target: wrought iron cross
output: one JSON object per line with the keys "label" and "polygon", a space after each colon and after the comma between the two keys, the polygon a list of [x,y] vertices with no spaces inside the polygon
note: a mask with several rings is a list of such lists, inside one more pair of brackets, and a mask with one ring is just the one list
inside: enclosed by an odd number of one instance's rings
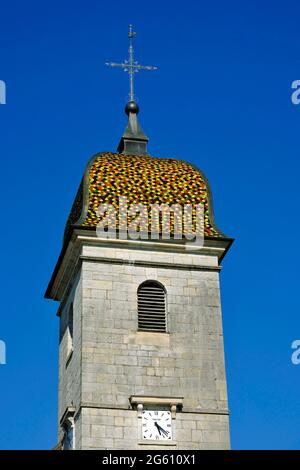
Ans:
{"label": "wrought iron cross", "polygon": [[133,26],[129,24],[129,30],[128,34],[129,42],[129,58],[122,63],[109,62],[105,64],[109,66],[121,68],[126,72],[128,72],[129,76],[129,101],[135,101],[134,88],[134,74],[142,70],[155,70],[158,68],[154,66],[146,66],[138,64],[138,62],[134,60],[133,38],[136,36],[136,32],[133,31]]}

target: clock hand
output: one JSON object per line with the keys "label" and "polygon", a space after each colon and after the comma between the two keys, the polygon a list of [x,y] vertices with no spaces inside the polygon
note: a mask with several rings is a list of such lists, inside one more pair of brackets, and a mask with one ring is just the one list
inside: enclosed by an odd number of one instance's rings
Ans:
{"label": "clock hand", "polygon": [[164,430],[161,426],[156,423],[157,425],[157,427],[160,433],[160,429],[161,430],[163,434],[167,436],[169,433],[169,431]]}
{"label": "clock hand", "polygon": [[160,435],[161,435],[161,431],[160,430],[161,428],[160,427],[157,423],[156,421],[154,424],[157,428]]}

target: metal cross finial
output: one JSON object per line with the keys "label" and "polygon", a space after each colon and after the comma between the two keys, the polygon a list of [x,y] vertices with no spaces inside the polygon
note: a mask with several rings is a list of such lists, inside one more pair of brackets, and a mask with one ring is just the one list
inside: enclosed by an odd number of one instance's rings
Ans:
{"label": "metal cross finial", "polygon": [[128,72],[129,76],[129,101],[135,101],[134,88],[134,74],[142,70],[155,70],[158,68],[154,66],[147,66],[139,65],[137,61],[134,61],[133,38],[137,35],[133,30],[133,26],[129,24],[129,30],[128,34],[129,42],[129,58],[122,63],[117,63],[109,62],[105,64],[112,67],[117,67],[121,68],[126,72]]}

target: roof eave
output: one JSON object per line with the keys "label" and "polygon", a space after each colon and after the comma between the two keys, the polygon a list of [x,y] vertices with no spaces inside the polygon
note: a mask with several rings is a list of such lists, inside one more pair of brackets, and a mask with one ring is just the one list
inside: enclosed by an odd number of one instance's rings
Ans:
{"label": "roof eave", "polygon": [[[68,247],[69,249],[70,243],[74,242],[77,236],[76,232],[77,230],[84,231],[91,231],[95,232],[95,227],[74,225],[69,232],[68,237],[66,238],[52,274],[44,296],[46,299],[59,300],[58,296],[53,292],[53,288],[58,274],[65,257]],[[234,240],[233,238],[225,237],[221,237],[205,236],[204,239],[206,243],[206,246],[219,246],[224,249],[222,253],[218,258],[219,266],[229,250]]]}

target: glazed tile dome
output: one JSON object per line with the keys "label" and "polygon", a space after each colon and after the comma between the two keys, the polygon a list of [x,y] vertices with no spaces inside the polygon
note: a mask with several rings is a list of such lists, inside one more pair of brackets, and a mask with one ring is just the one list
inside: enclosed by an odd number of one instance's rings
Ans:
{"label": "glazed tile dome", "polygon": [[[65,229],[65,240],[69,237],[74,227],[95,229],[100,219],[96,212],[99,205],[107,203],[113,205],[117,213],[118,211],[120,196],[126,197],[129,205],[142,203],[149,208],[151,204],[181,204],[179,205],[190,204],[194,207],[198,204],[203,204],[204,210],[204,233],[206,237],[218,238],[226,236],[216,227],[214,221],[213,210],[210,190],[208,181],[199,169],[184,161],[168,158],[157,158],[146,155],[128,155],[108,152],[97,154],[90,160],[79,188]],[[175,214],[171,214],[171,233],[173,233]],[[149,232],[150,230],[151,218],[149,218]],[[117,228],[123,229],[117,223]]]}

